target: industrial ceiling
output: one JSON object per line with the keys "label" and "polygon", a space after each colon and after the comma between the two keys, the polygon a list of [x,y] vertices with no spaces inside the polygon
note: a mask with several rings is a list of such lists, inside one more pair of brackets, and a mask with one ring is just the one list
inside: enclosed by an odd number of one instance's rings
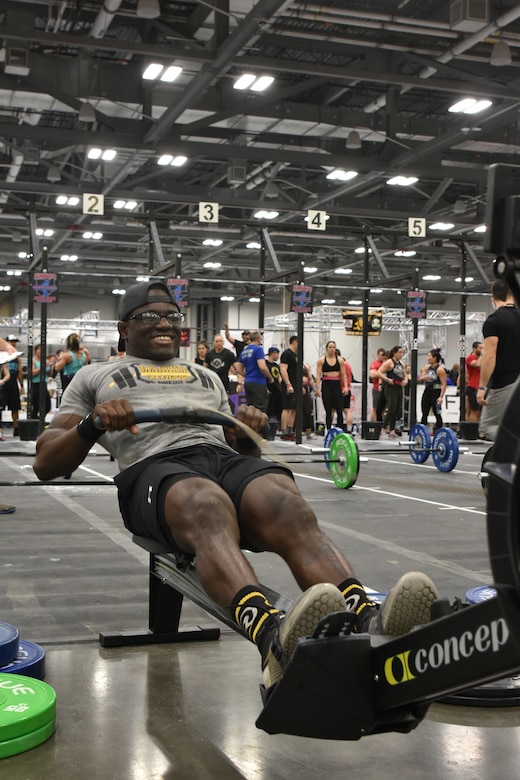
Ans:
{"label": "industrial ceiling", "polygon": [[[315,300],[335,299],[342,303],[371,287],[371,304],[398,306],[400,291],[415,286],[432,291],[432,303],[442,304],[450,292],[487,293],[492,258],[482,250],[485,202],[487,167],[494,162],[515,163],[520,146],[520,3],[479,0],[332,0],[323,4],[290,0],[8,0],[0,11],[0,285],[11,286],[7,299],[26,284],[29,270],[59,271],[61,290],[74,295],[104,295],[144,274],[190,279],[191,300],[214,301],[225,293],[246,299],[263,291],[267,300],[276,300],[285,286],[300,281],[315,287]],[[236,83],[243,74],[274,79],[266,91],[237,90]],[[181,74],[173,81],[142,79],[145,70],[152,62]],[[465,97],[490,104],[476,113],[452,113],[450,107]],[[459,281],[462,256],[467,262],[469,282]],[[395,176],[414,177],[402,186],[387,183]]]}

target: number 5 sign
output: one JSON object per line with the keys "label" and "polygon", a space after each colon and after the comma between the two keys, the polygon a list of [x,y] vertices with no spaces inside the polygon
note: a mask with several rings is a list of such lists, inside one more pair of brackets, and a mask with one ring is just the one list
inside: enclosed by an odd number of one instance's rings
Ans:
{"label": "number 5 sign", "polygon": [[104,215],[104,196],[100,194],[91,194],[83,193],[83,214]]}
{"label": "number 5 sign", "polygon": [[408,237],[426,237],[426,218],[410,217],[412,218],[408,218]]}

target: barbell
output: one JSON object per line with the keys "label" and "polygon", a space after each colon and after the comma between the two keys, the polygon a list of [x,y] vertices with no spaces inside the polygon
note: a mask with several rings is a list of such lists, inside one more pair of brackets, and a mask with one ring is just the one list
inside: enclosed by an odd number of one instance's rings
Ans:
{"label": "barbell", "polygon": [[[331,428],[326,435],[323,448],[313,448],[310,454],[323,453],[324,462],[331,474],[335,486],[345,489],[351,487],[356,483],[360,467],[361,455],[396,454],[399,447],[360,450],[352,436],[344,432],[339,428]],[[431,452],[434,464],[439,471],[446,472],[453,470],[458,462],[459,454],[467,452],[469,448],[460,448],[455,434],[451,429],[442,428],[437,431],[432,441],[429,431],[424,425],[416,424],[411,429],[408,441],[399,442],[399,446],[408,448],[410,456],[415,463],[425,463]],[[307,462],[300,459],[296,462],[302,463]]]}

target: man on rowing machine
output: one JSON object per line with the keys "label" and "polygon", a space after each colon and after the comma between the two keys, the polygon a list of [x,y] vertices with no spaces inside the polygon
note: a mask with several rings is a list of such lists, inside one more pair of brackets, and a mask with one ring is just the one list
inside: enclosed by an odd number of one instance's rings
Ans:
{"label": "man on rowing machine", "polygon": [[[315,515],[301,495],[288,468],[260,459],[260,448],[239,425],[229,428],[213,424],[134,423],[134,410],[188,405],[229,415],[229,404],[225,389],[215,372],[177,357],[183,317],[168,287],[156,281],[132,285],[120,300],[118,330],[126,345],[126,357],[115,363],[91,364],[81,369],[63,395],[59,412],[38,439],[34,470],[40,479],[49,480],[77,469],[97,440],[116,458],[121,470],[116,479],[120,508],[125,524],[133,533],[158,540],[173,549],[196,556],[198,576],[210,598],[227,610],[260,650],[266,688],[278,681],[300,638],[311,635],[319,621],[331,613],[346,610],[357,614],[357,631],[398,636],[429,620],[431,603],[439,596],[433,583],[426,575],[414,571],[401,578],[378,609],[370,600],[345,557],[319,528]],[[303,592],[285,616],[271,605],[242,549],[276,552],[285,560]],[[241,406],[236,418],[258,433],[267,425],[267,416],[254,407]],[[100,418],[103,430],[95,423]]]}

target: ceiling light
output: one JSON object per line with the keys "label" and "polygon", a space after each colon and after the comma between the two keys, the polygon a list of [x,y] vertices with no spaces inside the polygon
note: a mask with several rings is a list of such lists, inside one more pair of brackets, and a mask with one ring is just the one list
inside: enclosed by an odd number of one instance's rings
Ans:
{"label": "ceiling light", "polygon": [[22,271],[20,270],[9,270],[6,272],[8,276],[20,276],[22,275]]}
{"label": "ceiling light", "polygon": [[153,19],[158,17],[161,15],[161,11],[160,7],[159,0],[138,0],[137,12],[137,16],[147,19]]}
{"label": "ceiling light", "polygon": [[480,100],[478,101],[474,98],[466,98],[461,100],[449,107],[448,112],[454,113],[475,114],[491,106],[493,101],[485,100]]}
{"label": "ceiling light", "polygon": [[88,151],[88,155],[87,155],[89,159],[98,159],[100,158],[102,154],[102,150],[98,148],[92,148]]}
{"label": "ceiling light", "polygon": [[394,256],[397,257],[412,257],[416,255],[416,251],[414,250],[398,250],[394,252]]}
{"label": "ceiling light", "polygon": [[50,237],[54,234],[54,230],[50,229],[37,228],[34,233],[38,236]]}
{"label": "ceiling light", "polygon": [[169,154],[164,154],[157,161],[159,165],[168,165],[173,160],[173,156]]}
{"label": "ceiling light", "polygon": [[11,286],[9,285],[2,285],[1,287],[0,285],[0,290],[6,292],[10,291],[11,290]]}
{"label": "ceiling light", "polygon": [[134,201],[127,201],[124,206],[124,209],[130,211],[136,208],[138,204]]}
{"label": "ceiling light", "polygon": [[73,196],[71,197],[69,197],[67,203],[70,206],[75,206],[79,205],[80,200],[79,197]]}
{"label": "ceiling light", "polygon": [[448,223],[438,222],[437,223],[433,223],[428,227],[432,230],[436,230],[445,231],[451,230],[456,226],[452,223]]}
{"label": "ceiling light", "polygon": [[258,303],[260,302],[260,298],[256,297],[250,297],[249,300],[250,303]]}
{"label": "ceiling light", "polygon": [[442,277],[439,275],[429,274],[424,276],[421,278],[425,281],[439,281]]}
{"label": "ceiling light", "polygon": [[460,198],[455,201],[453,208],[453,212],[456,214],[460,214],[465,212],[466,206],[465,201]]}
{"label": "ceiling light", "polygon": [[221,295],[220,300],[224,302],[229,302],[234,301],[234,296],[222,296]]}
{"label": "ceiling light", "polygon": [[61,262],[62,261],[67,262],[75,262],[79,259],[77,255],[69,255],[65,254],[60,257]]}
{"label": "ceiling light", "polygon": [[[357,247],[354,251],[354,253],[359,254],[361,254],[365,252],[365,247],[363,246],[359,246],[361,247]],[[372,253],[372,249],[370,248],[368,248],[368,253]]]}
{"label": "ceiling light", "polygon": [[67,203],[68,199],[68,197],[63,195],[64,196],[57,196],[55,201],[57,205],[64,205]]}
{"label": "ceiling light", "polygon": [[87,123],[92,123],[96,121],[96,115],[94,107],[88,102],[82,102],[81,106],[78,113],[78,120]]}
{"label": "ceiling light", "polygon": [[334,273],[339,274],[343,274],[345,275],[353,273],[351,268],[336,268],[334,271]]}
{"label": "ceiling light", "polygon": [[302,270],[306,273],[314,273],[318,270],[317,267],[310,266],[305,266]]}
{"label": "ceiling light", "polygon": [[330,305],[335,304],[336,300],[333,298],[325,298],[321,300],[321,303],[325,305],[332,304]]}
{"label": "ceiling light", "polygon": [[381,288],[371,288],[370,291],[370,293],[377,294],[379,294],[383,292],[383,289]]}
{"label": "ceiling light", "polygon": [[397,175],[387,180],[387,184],[390,185],[405,186],[409,186],[414,184],[418,182],[418,178],[413,176],[408,176]]}
{"label": "ceiling light", "polygon": [[110,161],[114,159],[116,157],[117,153],[115,150],[111,149],[106,149],[102,154],[102,159],[105,161]]}
{"label": "ceiling light", "polygon": [[[470,276],[466,276],[468,277],[465,277],[465,282],[468,283],[474,281],[474,278]],[[459,283],[463,280],[462,279],[461,277],[457,277],[456,279],[455,277],[455,282]]]}
{"label": "ceiling light", "polygon": [[261,244],[257,242],[249,242],[246,246],[247,249],[253,249],[257,250],[261,249]]}
{"label": "ceiling light", "polygon": [[342,169],[333,169],[326,177],[327,179],[332,180],[348,181],[354,178],[358,175],[358,172],[350,170],[346,171]]}
{"label": "ceiling light", "polygon": [[112,289],[112,294],[117,295],[124,295],[126,291],[127,290],[119,288],[116,288]]}
{"label": "ceiling light", "polygon": [[174,157],[170,163],[170,165],[175,167],[179,167],[185,164],[186,163],[188,158],[185,156],[179,155]]}
{"label": "ceiling light", "polygon": [[88,159],[97,159],[101,158],[106,161],[113,160],[116,156],[117,152],[112,149],[103,150],[99,148],[91,148],[88,153]]}
{"label": "ceiling light", "polygon": [[113,207],[116,209],[122,209],[125,205],[126,201],[122,200],[116,200],[114,203]]}
{"label": "ceiling light", "polygon": [[146,282],[150,280],[150,277],[148,276],[137,276],[136,279],[137,282]]}
{"label": "ceiling light", "polygon": [[173,65],[166,68],[165,72],[161,75],[160,80],[163,82],[171,83],[177,79],[182,72],[182,67],[178,66],[173,66]]}
{"label": "ceiling light", "polygon": [[208,268],[217,269],[219,268],[223,265],[219,262],[213,262],[207,261],[209,262],[204,263],[203,268]]}
{"label": "ceiling light", "polygon": [[257,77],[253,74],[245,73],[233,84],[233,88],[239,90],[244,90],[248,88],[253,84]]}
{"label": "ceiling light", "polygon": [[510,48],[506,41],[500,40],[494,44],[493,47],[490,59],[490,64],[494,66],[506,66],[512,64],[512,57]]}
{"label": "ceiling light", "polygon": [[206,239],[202,242],[204,246],[208,246],[217,247],[221,246],[223,244],[223,240],[219,239],[213,239],[207,238],[209,239]]}
{"label": "ceiling light", "polygon": [[487,226],[484,224],[475,227],[473,232],[478,233],[485,233],[487,230]]}
{"label": "ceiling light", "polygon": [[274,219],[278,217],[279,216],[279,212],[275,211],[259,210],[259,211],[255,212],[253,216],[258,219]]}
{"label": "ceiling light", "polygon": [[358,150],[362,148],[362,144],[361,139],[359,134],[356,130],[352,130],[347,137],[346,142],[346,148],[352,150]]}
{"label": "ceiling light", "polygon": [[61,173],[59,167],[55,165],[51,165],[48,170],[47,175],[47,180],[52,183],[57,182],[61,180]]}
{"label": "ceiling light", "polygon": [[362,300],[353,299],[348,301],[348,305],[358,306],[362,304]]}
{"label": "ceiling light", "polygon": [[83,238],[89,240],[87,239],[100,240],[103,236],[102,232],[98,232],[87,231],[83,233]]}
{"label": "ceiling light", "polygon": [[18,258],[23,259],[27,258],[27,253],[22,251],[18,253]]}
{"label": "ceiling light", "polygon": [[145,80],[154,80],[163,72],[164,68],[163,64],[157,63],[150,63],[146,68],[141,77]]}
{"label": "ceiling light", "polygon": [[260,92],[265,91],[274,81],[274,77],[268,76],[261,76],[251,85],[250,90]]}

